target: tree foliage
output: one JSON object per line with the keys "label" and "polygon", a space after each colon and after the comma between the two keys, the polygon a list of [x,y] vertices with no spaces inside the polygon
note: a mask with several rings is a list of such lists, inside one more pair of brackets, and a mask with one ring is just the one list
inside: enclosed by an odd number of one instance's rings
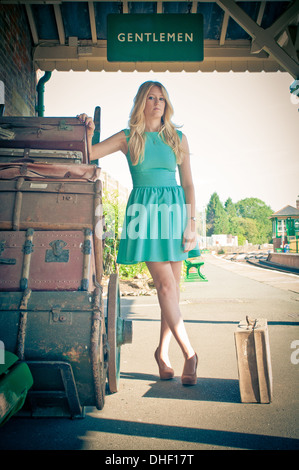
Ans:
{"label": "tree foliage", "polygon": [[207,211],[206,225],[207,229],[207,235],[210,236],[214,234],[228,233],[229,227],[229,221],[227,213],[224,208],[219,198],[218,194],[215,191],[212,195],[208,204]]}
{"label": "tree foliage", "polygon": [[218,195],[215,191],[211,196],[207,207],[206,222],[208,236],[215,234],[230,234],[234,236],[238,236],[239,244],[243,244],[247,239],[249,243],[258,244],[267,243],[271,241],[272,228],[269,216],[273,213],[272,209],[261,200],[257,198],[246,198],[234,203],[229,197],[223,206]]}
{"label": "tree foliage", "polygon": [[118,190],[109,191],[105,188],[103,191],[103,197],[102,204],[105,223],[105,239],[103,253],[103,269],[104,275],[110,275],[111,273],[118,272],[120,278],[134,278],[136,275],[144,273],[148,274],[148,270],[144,262],[131,265],[119,265],[116,263],[121,235],[121,224],[124,219],[126,204],[120,200]]}

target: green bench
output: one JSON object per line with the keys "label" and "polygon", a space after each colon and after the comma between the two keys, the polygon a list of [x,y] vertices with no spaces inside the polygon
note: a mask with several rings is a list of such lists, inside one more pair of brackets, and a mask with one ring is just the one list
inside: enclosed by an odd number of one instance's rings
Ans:
{"label": "green bench", "polygon": [[198,258],[192,258],[185,260],[186,270],[186,275],[184,281],[187,282],[198,281],[202,281],[206,282],[208,281],[205,275],[201,273],[200,269],[204,264],[204,262],[200,260],[199,256]]}

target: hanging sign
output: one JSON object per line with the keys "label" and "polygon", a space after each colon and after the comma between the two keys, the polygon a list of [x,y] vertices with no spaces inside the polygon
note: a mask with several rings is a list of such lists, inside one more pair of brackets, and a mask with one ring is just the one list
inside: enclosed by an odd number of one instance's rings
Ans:
{"label": "hanging sign", "polygon": [[203,16],[200,14],[109,14],[107,17],[107,57],[108,61],[135,62],[141,62],[180,61],[184,62],[193,61],[203,61]]}

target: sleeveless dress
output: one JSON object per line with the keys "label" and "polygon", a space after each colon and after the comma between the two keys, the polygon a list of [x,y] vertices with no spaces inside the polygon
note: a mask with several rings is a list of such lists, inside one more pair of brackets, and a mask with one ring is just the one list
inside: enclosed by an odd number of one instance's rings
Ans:
{"label": "sleeveless dress", "polygon": [[[187,212],[185,204],[185,195],[182,186],[178,185],[176,179],[176,170],[177,166],[175,155],[171,147],[164,143],[158,132],[146,132],[144,160],[133,167],[129,150],[126,156],[131,174],[133,186],[127,204],[117,259],[118,264],[134,264],[144,261],[178,261],[201,255],[198,246],[192,251],[184,253],[182,243],[183,233],[187,223]],[[128,142],[129,140],[130,129],[124,129]],[[182,132],[177,130],[180,140],[182,139]]]}

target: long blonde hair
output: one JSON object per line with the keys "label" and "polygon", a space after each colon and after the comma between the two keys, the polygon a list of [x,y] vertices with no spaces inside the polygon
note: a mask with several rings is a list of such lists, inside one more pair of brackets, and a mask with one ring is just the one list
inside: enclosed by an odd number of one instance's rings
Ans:
{"label": "long blonde hair", "polygon": [[176,126],[171,121],[173,114],[173,108],[170,102],[168,94],[164,86],[160,82],[152,81],[147,81],[140,86],[134,100],[134,104],[131,112],[129,121],[130,133],[129,148],[132,164],[137,165],[139,161],[142,162],[144,158],[145,140],[145,123],[144,112],[147,96],[151,88],[155,86],[159,87],[165,100],[165,107],[164,114],[161,121],[161,127],[159,133],[166,144],[168,144],[174,151],[176,158],[177,164],[182,164],[183,154],[180,139],[176,130]]}

